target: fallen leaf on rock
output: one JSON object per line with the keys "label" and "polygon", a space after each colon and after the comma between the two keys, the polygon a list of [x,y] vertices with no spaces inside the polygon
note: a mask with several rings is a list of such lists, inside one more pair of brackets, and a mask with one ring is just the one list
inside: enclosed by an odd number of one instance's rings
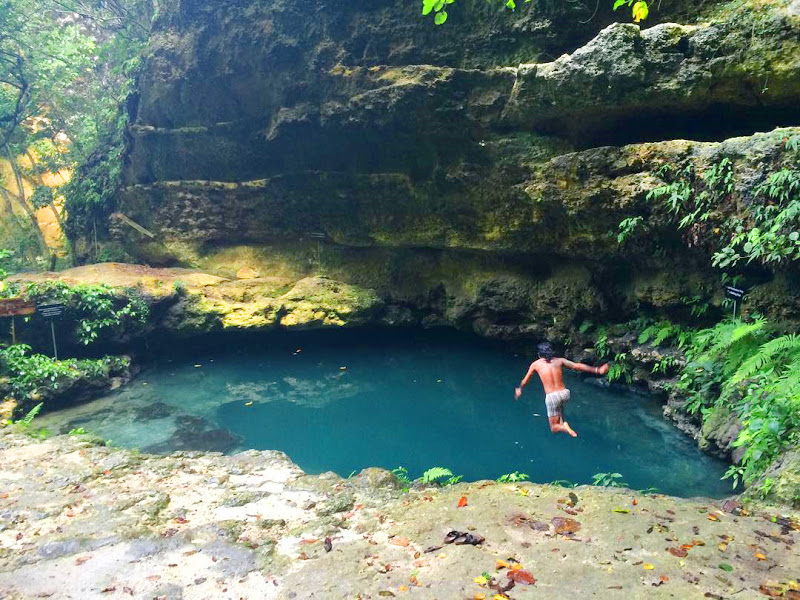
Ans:
{"label": "fallen leaf on rock", "polygon": [[475,593],[473,598],[475,599],[473,600],[485,600],[486,596],[485,594],[481,593]]}
{"label": "fallen leaf on rock", "polygon": [[395,597],[394,593],[388,590],[382,590],[378,592],[378,595],[382,597]]}
{"label": "fallen leaf on rock", "polygon": [[663,585],[664,581],[652,575],[642,580],[643,585],[657,587]]}
{"label": "fallen leaf on rock", "polygon": [[323,543],[323,546],[326,552],[330,552],[332,549],[332,541],[330,537],[326,537]]}
{"label": "fallen leaf on rock", "polygon": [[670,547],[666,550],[672,555],[681,558],[686,557],[688,554],[687,550],[681,547]]}
{"label": "fallen leaf on rock", "polygon": [[785,590],[784,586],[776,583],[762,583],[759,588],[759,592],[769,597],[775,598],[779,598],[784,596]]}
{"label": "fallen leaf on rock", "polygon": [[754,555],[756,559],[760,561],[765,560],[767,559],[766,555],[760,552],[756,552]]}
{"label": "fallen leaf on rock", "polygon": [[301,560],[309,560],[310,557],[309,557],[305,551],[303,551],[298,555],[298,559]]}
{"label": "fallen leaf on rock", "polygon": [[568,495],[572,503],[572,507],[578,504],[579,500],[577,496],[574,492],[569,492],[569,494]]}
{"label": "fallen leaf on rock", "polygon": [[720,520],[718,516],[714,513],[708,513],[707,515],[707,519],[711,521],[718,521]]}
{"label": "fallen leaf on rock", "polygon": [[424,550],[424,553],[430,553],[441,549],[444,546],[439,545],[437,546],[430,546]]}
{"label": "fallen leaf on rock", "polygon": [[179,516],[174,519],[174,522],[181,524],[184,524],[190,522],[185,517]]}
{"label": "fallen leaf on rock", "polygon": [[613,512],[618,513],[626,514],[630,513],[630,510],[628,509],[619,508],[615,508],[614,507]]}
{"label": "fallen leaf on rock", "polygon": [[632,501],[632,505],[635,506],[639,505],[638,504],[638,502],[636,498],[635,497]]}
{"label": "fallen leaf on rock", "polygon": [[709,592],[704,593],[704,597],[713,599],[714,600],[725,600],[723,596]]}
{"label": "fallen leaf on rock", "polygon": [[645,563],[644,565],[643,563],[643,569],[648,570],[652,570],[655,568],[653,564],[649,563]]}
{"label": "fallen leaf on rock", "polygon": [[718,550],[721,552],[725,552],[727,549],[728,544],[725,542],[720,542],[718,545]]}
{"label": "fallen leaf on rock", "polygon": [[153,582],[158,580],[162,577],[159,575],[150,575],[152,576],[147,576],[146,579]]}
{"label": "fallen leaf on rock", "polygon": [[301,545],[307,545],[316,543],[319,541],[315,538],[306,538],[308,539],[303,539],[299,541],[300,546]]}
{"label": "fallen leaf on rock", "polygon": [[76,558],[75,563],[77,565],[81,565],[87,561],[92,557],[88,556],[85,556],[87,557],[80,557]]}
{"label": "fallen leaf on rock", "polygon": [[537,531],[548,531],[550,527],[547,523],[539,521],[531,521],[529,524],[531,528]]}
{"label": "fallen leaf on rock", "polygon": [[111,593],[117,590],[116,589],[115,587],[108,587],[101,590],[101,593]]}
{"label": "fallen leaf on rock", "polygon": [[566,534],[575,533],[580,530],[581,524],[576,520],[568,518],[558,517],[553,517],[551,521],[555,529],[555,533],[560,534]]}
{"label": "fallen leaf on rock", "polygon": [[404,592],[408,591],[408,590],[407,586],[403,585],[401,585],[398,587],[399,591]]}
{"label": "fallen leaf on rock", "polygon": [[619,585],[614,585],[610,586],[607,586],[607,589],[615,589],[619,590],[623,589],[623,586]]}
{"label": "fallen leaf on rock", "polygon": [[505,568],[509,568],[509,564],[505,561],[501,559],[497,559],[496,564],[496,570],[501,570]]}
{"label": "fallen leaf on rock", "polygon": [[515,582],[522,583],[527,585],[531,585],[535,583],[535,579],[529,571],[520,569],[516,569],[508,572],[508,577]]}
{"label": "fallen leaf on rock", "polygon": [[705,546],[705,542],[704,542],[701,540],[694,539],[691,543],[695,546]]}
{"label": "fallen leaf on rock", "polygon": [[398,546],[407,547],[410,543],[410,541],[406,538],[398,537],[394,537],[389,539],[389,543]]}
{"label": "fallen leaf on rock", "polygon": [[727,572],[731,572],[735,569],[729,564],[725,563],[721,563],[717,566],[721,569]]}
{"label": "fallen leaf on rock", "polygon": [[660,579],[662,582],[666,582],[669,581],[669,577],[665,575],[661,575],[660,578]]}
{"label": "fallen leaf on rock", "polygon": [[466,496],[462,496],[459,500],[457,504],[458,509],[459,508],[467,506],[467,498]]}

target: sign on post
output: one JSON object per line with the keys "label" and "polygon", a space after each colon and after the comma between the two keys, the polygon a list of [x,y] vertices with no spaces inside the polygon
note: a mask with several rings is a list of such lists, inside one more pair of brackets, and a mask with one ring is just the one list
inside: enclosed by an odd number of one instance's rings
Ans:
{"label": "sign on post", "polygon": [[35,313],[36,307],[33,302],[23,298],[18,297],[16,298],[8,298],[0,299],[0,317],[11,317],[11,326],[12,344],[16,344],[15,316],[20,315],[27,315]]}
{"label": "sign on post", "polygon": [[50,303],[50,304],[37,305],[36,310],[39,314],[39,315],[50,320],[51,331],[54,351],[54,358],[58,360],[57,348],[54,324],[55,319],[59,318],[65,310],[65,306],[60,303]]}
{"label": "sign on post", "polygon": [[733,317],[735,321],[736,315],[737,303],[743,300],[746,293],[744,289],[733,287],[735,286],[725,286],[725,296],[733,300]]}

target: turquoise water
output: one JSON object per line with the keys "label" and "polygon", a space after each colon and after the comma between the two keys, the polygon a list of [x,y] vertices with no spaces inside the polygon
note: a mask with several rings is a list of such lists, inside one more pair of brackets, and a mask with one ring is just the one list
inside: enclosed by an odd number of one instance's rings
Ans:
{"label": "turquoise water", "polygon": [[532,380],[519,402],[513,402],[513,390],[526,371],[530,360],[503,347],[453,332],[351,332],[298,333],[290,337],[265,337],[263,344],[224,342],[224,347],[183,349],[180,354],[159,357],[126,388],[94,402],[40,417],[41,425],[62,432],[80,426],[120,445],[158,453],[179,450],[212,450],[232,452],[247,448],[283,450],[309,474],[332,470],[344,476],[368,466],[405,467],[415,477],[431,466],[444,466],[468,480],[492,478],[514,471],[526,472],[535,483],[562,480],[587,484],[597,472],[619,472],[632,488],[651,488],[673,495],[720,497],[730,493],[730,484],[719,480],[727,465],[698,451],[693,441],[662,419],[660,403],[637,395],[609,391],[572,375],[566,378],[573,395],[564,415],[580,437],[549,433],[540,382]]}

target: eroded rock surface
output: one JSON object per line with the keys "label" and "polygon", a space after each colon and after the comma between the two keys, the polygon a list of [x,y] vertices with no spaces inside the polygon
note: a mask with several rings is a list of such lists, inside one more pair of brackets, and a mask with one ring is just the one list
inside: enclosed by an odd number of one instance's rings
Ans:
{"label": "eroded rock surface", "polygon": [[[795,546],[799,525],[771,510],[742,513],[738,503],[647,495],[627,490],[582,487],[569,491],[559,487],[486,481],[407,491],[386,471],[370,468],[347,480],[330,473],[307,476],[282,453],[249,451],[233,456],[184,452],[161,457],[105,447],[89,436],[62,436],[38,441],[5,428],[0,432],[0,594],[7,598],[327,598],[381,597],[468,598],[496,592],[474,581],[486,571],[505,585],[509,566],[518,563],[536,579],[532,586],[520,581],[506,593],[511,600],[537,597],[668,598],[759,598],[761,589],[787,591],[800,565]],[[443,543],[451,529],[486,537],[480,546]]]}

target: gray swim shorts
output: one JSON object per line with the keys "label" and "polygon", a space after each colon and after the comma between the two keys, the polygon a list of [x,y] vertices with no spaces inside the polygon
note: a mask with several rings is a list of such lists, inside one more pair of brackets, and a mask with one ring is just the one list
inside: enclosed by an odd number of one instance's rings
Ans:
{"label": "gray swim shorts", "polygon": [[570,400],[570,391],[567,389],[553,392],[546,395],[545,400],[548,418],[562,415],[562,407]]}

